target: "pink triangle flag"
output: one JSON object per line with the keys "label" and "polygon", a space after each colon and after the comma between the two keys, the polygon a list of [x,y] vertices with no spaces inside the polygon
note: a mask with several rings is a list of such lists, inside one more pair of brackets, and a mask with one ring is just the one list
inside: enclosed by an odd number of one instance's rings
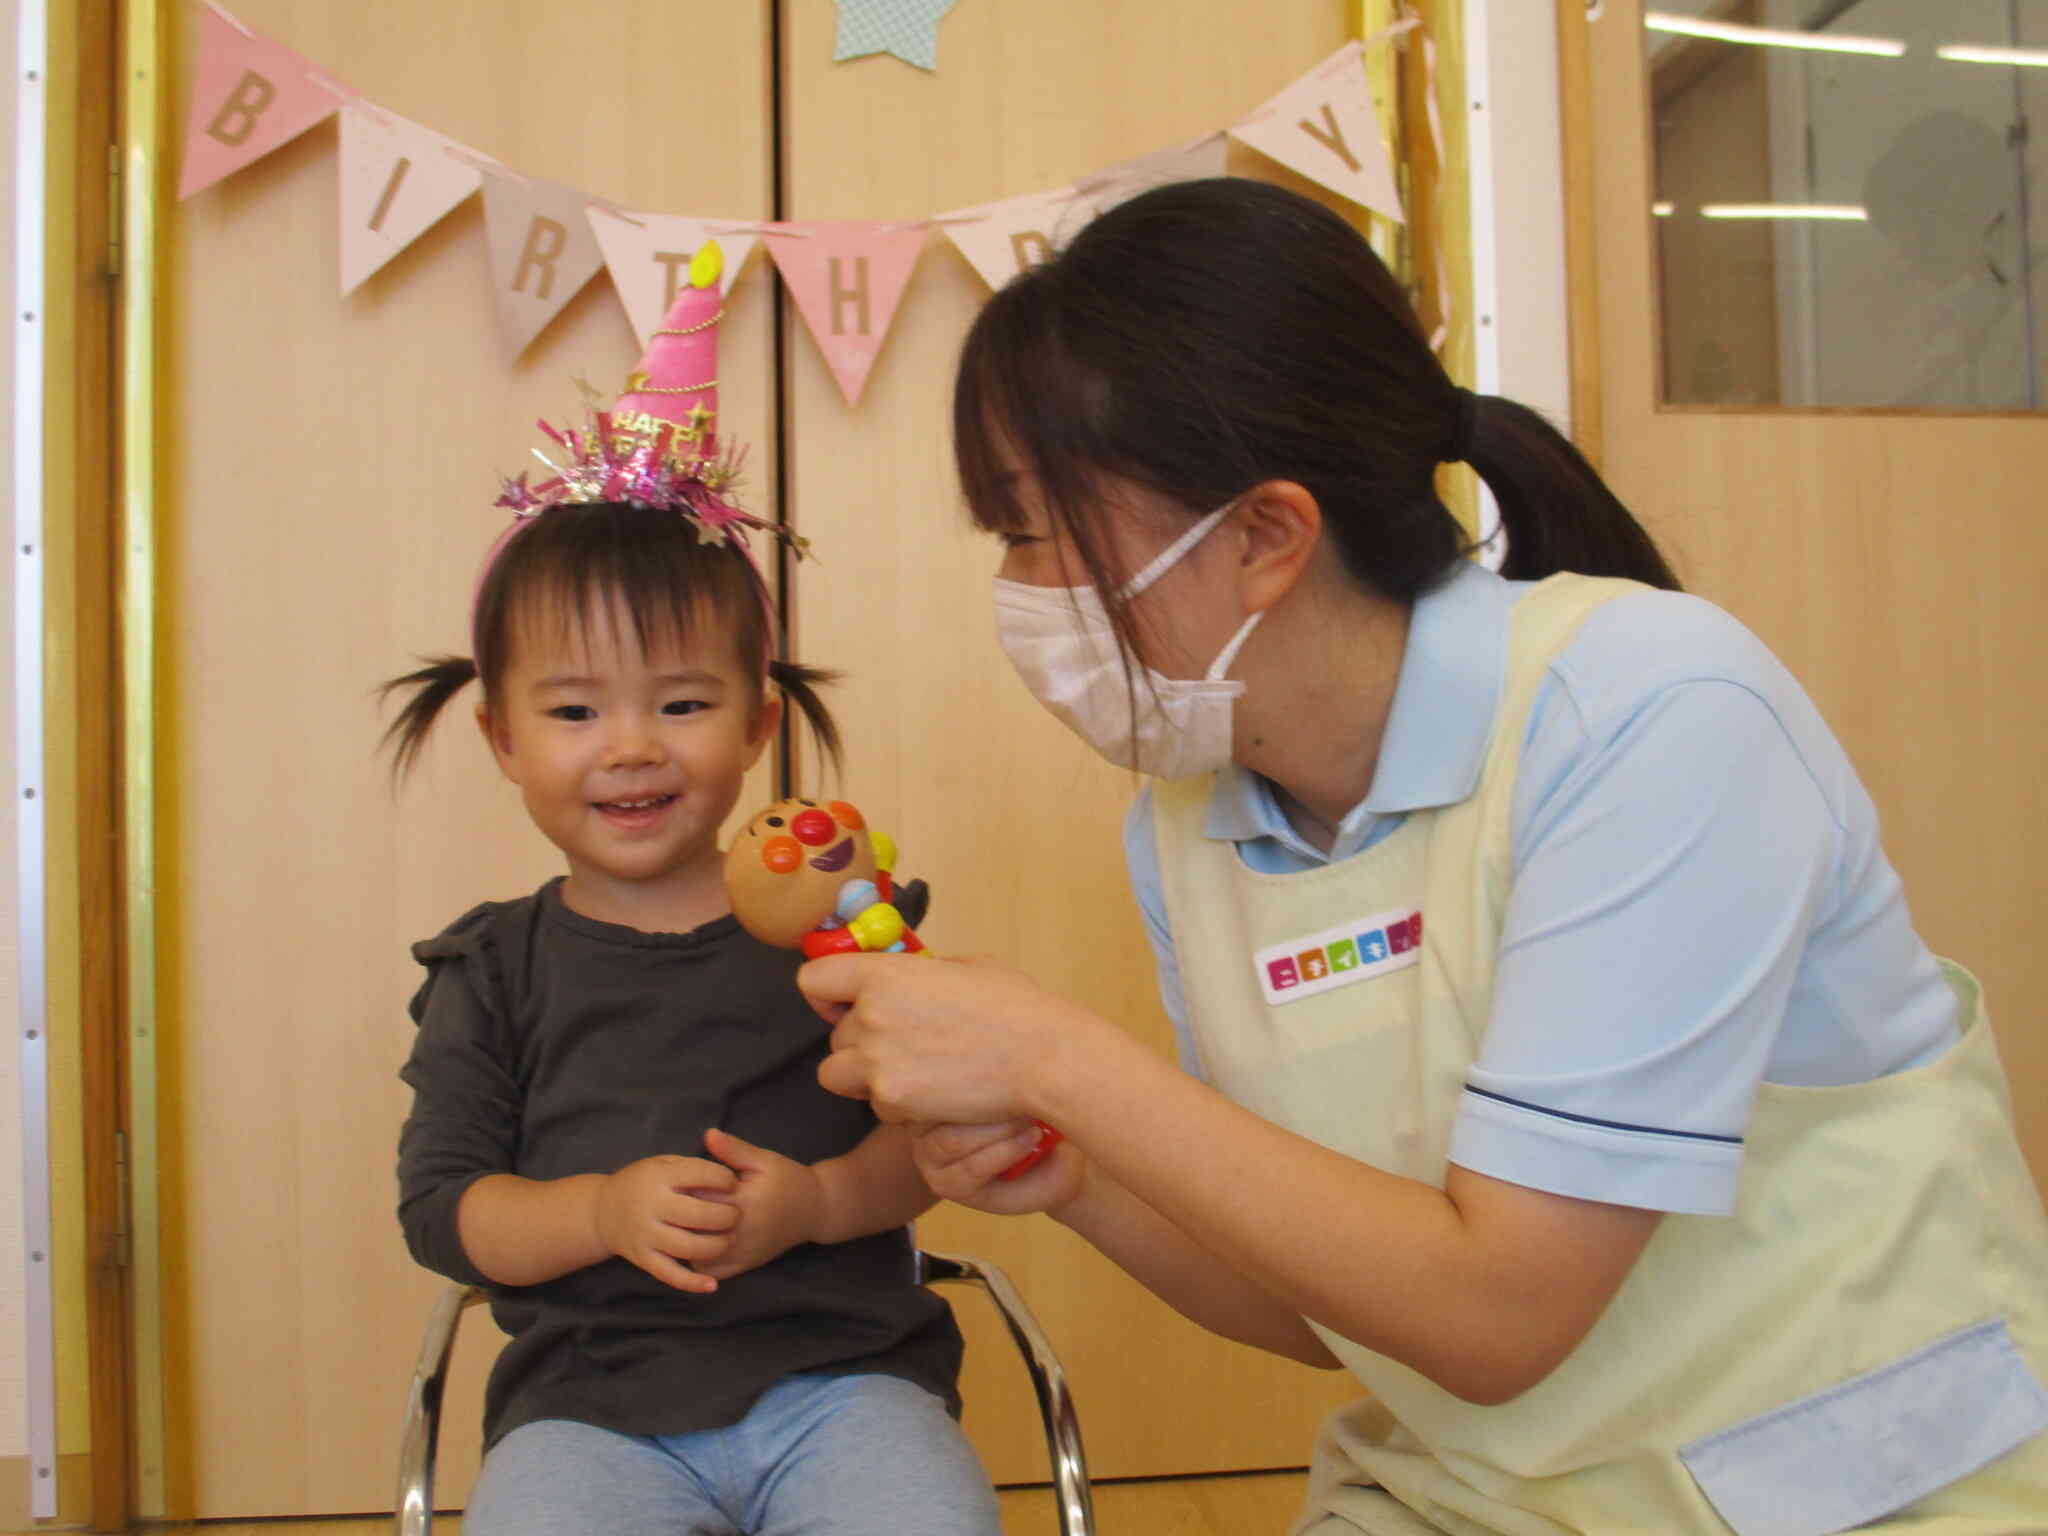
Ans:
{"label": "pink triangle flag", "polygon": [[481,157],[439,134],[358,99],[341,108],[339,188],[341,293],[346,296],[479,188]]}
{"label": "pink triangle flag", "polygon": [[1054,191],[1030,194],[938,216],[934,221],[992,289],[998,288],[1063,247],[1097,212],[1092,202],[1082,198],[1077,188],[1071,186]]}
{"label": "pink triangle flag", "polygon": [[353,93],[327,77],[299,54],[257,33],[220,8],[209,4],[200,10],[197,64],[190,102],[178,196],[182,200],[253,163],[331,116]]}
{"label": "pink triangle flag", "polygon": [[1097,215],[1154,187],[1174,182],[1219,177],[1227,173],[1228,139],[1220,129],[1174,147],[1112,164],[1076,183],[1079,191],[1090,201]]}
{"label": "pink triangle flag", "polygon": [[849,406],[857,405],[923,246],[929,221],[910,222],[811,222],[760,225],[772,255]]}
{"label": "pink triangle flag", "polygon": [[1067,187],[958,210],[933,219],[992,289],[998,287],[1063,248],[1088,222],[1118,204],[1161,184],[1225,175],[1227,139],[1220,130],[1181,145],[1107,166]]}
{"label": "pink triangle flag", "polygon": [[496,307],[507,343],[515,360],[600,268],[604,260],[585,215],[591,200],[586,193],[567,185],[485,170],[482,179],[487,238]]}
{"label": "pink triangle flag", "polygon": [[1355,39],[1228,130],[1231,136],[1351,200],[1397,221],[1404,217],[1385,143],[1382,139],[1362,61],[1362,44]]}
{"label": "pink triangle flag", "polygon": [[758,238],[758,226],[747,222],[609,209],[593,205],[588,211],[588,222],[636,336],[644,349],[687,284],[691,260],[707,241],[715,240],[723,255],[722,293],[730,295]]}

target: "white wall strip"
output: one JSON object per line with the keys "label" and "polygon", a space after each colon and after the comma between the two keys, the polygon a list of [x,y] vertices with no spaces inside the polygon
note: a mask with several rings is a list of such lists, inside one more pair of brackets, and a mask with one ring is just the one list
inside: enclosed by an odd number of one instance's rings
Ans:
{"label": "white wall strip", "polygon": [[51,1238],[45,906],[43,569],[45,296],[44,265],[47,32],[47,0],[18,0],[15,198],[15,327],[13,496],[16,814],[18,901],[18,1032],[23,1160],[29,1453],[32,1472],[32,1515],[51,1520],[57,1512],[54,1327]]}
{"label": "white wall strip", "polygon": [[[1463,104],[1467,131],[1468,193],[1471,239],[1474,351],[1474,376],[1468,387],[1481,394],[1498,394],[1502,390],[1499,345],[1499,294],[1494,166],[1493,114],[1490,109],[1489,24],[1487,0],[1465,0],[1463,15],[1465,58],[1465,100]],[[1505,550],[1498,537],[1499,513],[1495,499],[1482,481],[1479,485],[1478,534],[1486,544],[1480,559],[1490,567],[1497,568]]]}

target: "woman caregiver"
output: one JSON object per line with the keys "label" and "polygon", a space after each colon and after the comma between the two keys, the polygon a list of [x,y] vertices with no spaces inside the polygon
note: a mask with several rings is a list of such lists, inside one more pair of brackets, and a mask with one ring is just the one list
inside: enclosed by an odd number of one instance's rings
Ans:
{"label": "woman caregiver", "polygon": [[[1981,1535],[2048,1530],[2048,1225],[2019,1150],[1978,984],[1917,938],[1865,790],[1797,682],[1729,615],[1682,594],[1651,540],[1562,437],[1527,408],[1451,385],[1392,278],[1344,221],[1297,195],[1243,179],[1166,186],[1116,208],[992,299],[966,342],[955,399],[956,455],[974,518],[1005,545],[994,596],[1002,644],[1031,691],[1101,755],[1153,775],[1126,824],[1126,853],[1187,1070],[1176,1070],[1106,1020],[995,965],[846,956],[813,962],[799,979],[836,1031],[823,1082],[922,1127],[921,1164],[938,1192],[994,1212],[1048,1211],[1205,1327],[1290,1357],[1352,1370],[1373,1396],[1325,1426],[1300,1532],[1698,1532],[1810,1536],[1856,1528]],[[1432,487],[1437,464],[1467,461],[1494,492],[1509,539],[1504,576],[1481,569]],[[1031,1116],[1066,1133],[1055,1155],[1013,1181],[1000,1178],[1032,1144]]]}

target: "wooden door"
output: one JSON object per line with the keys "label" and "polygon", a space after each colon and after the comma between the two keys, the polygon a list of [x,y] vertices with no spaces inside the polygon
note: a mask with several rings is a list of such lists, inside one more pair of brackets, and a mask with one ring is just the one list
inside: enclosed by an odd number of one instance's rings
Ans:
{"label": "wooden door", "polygon": [[[515,364],[496,330],[481,205],[473,198],[345,301],[337,294],[336,128],[331,122],[182,205],[171,214],[166,293],[162,754],[165,1059],[171,1509],[198,1516],[270,1516],[389,1508],[404,1384],[437,1279],[411,1265],[395,1228],[394,1139],[410,1098],[394,1075],[411,1046],[405,1004],[420,975],[406,950],[480,900],[529,891],[559,865],[493,770],[459,700],[410,785],[394,796],[374,749],[381,721],[373,688],[423,651],[467,652],[467,599],[479,557],[507,515],[491,506],[500,476],[531,464],[535,418],[574,418],[579,374],[600,388],[621,380],[640,350],[601,273]],[[240,17],[388,108],[517,168],[637,207],[746,218],[770,213],[769,20],[763,5],[692,6],[625,0],[603,14],[528,0],[233,0]],[[754,446],[754,497],[773,505],[772,285],[756,274],[739,288],[721,340],[725,429]],[[471,1480],[482,1377],[497,1338],[474,1314],[449,1414],[443,1493],[458,1503]],[[185,101],[196,7],[178,7],[173,101]]]}
{"label": "wooden door", "polygon": [[[957,349],[987,290],[962,257],[935,231],[859,406],[851,410],[792,313],[787,444],[792,507],[820,557],[799,574],[795,627],[801,657],[849,674],[837,697],[848,732],[849,793],[899,837],[905,869],[933,880],[931,935],[937,948],[1002,957],[1171,1051],[1148,948],[1124,875],[1119,827],[1136,781],[1097,759],[1028,697],[994,643],[990,582],[998,550],[966,524],[950,456],[950,384]],[[794,6],[788,60],[789,217],[800,219],[909,219],[1065,184],[1119,161],[1176,145],[1232,120],[1344,43],[1348,8],[1334,3],[1250,10],[1229,0],[1106,8],[1090,0],[1049,0],[1027,7],[960,5],[941,28],[941,69],[928,76],[883,58],[852,67],[831,65],[831,9]],[[925,1241],[990,1256],[1010,1267],[1047,1322],[1070,1370],[1097,1475],[1132,1476],[1302,1463],[1328,1406],[1359,1394],[1353,1383],[1213,1338],[1179,1319],[1072,1235],[1044,1220],[1001,1221],[954,1209],[926,1218]],[[970,1421],[1023,1388],[993,1330],[975,1322],[968,1383]],[[1044,1453],[1016,1426],[978,1431],[996,1477],[1039,1476]],[[1286,173],[1249,151],[1233,151],[1232,170],[1282,179]]]}
{"label": "wooden door", "polygon": [[1589,22],[1585,0],[1560,0],[1565,77],[1588,82],[1584,101],[1569,102],[1567,176],[1591,201],[1573,246],[1579,329],[1597,326],[1599,433],[1607,478],[1671,551],[1687,584],[1750,624],[1803,682],[1846,747],[1881,810],[1886,846],[1904,880],[1919,930],[1937,950],[1969,966],[1984,981],[2036,1179],[2048,1178],[2048,1032],[2039,1027],[2037,998],[2048,983],[2048,953],[2031,929],[2048,887],[2048,823],[2040,816],[2040,764],[2048,744],[2048,706],[2035,662],[2048,650],[2048,609],[2041,596],[2048,555],[2039,488],[2048,478],[2048,417],[1661,406],[1649,85],[1640,0],[1609,0]]}

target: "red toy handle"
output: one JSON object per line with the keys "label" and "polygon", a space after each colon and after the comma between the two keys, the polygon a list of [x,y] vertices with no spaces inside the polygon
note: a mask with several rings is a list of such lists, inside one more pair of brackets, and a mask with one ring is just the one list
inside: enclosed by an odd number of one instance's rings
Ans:
{"label": "red toy handle", "polygon": [[1063,1133],[1042,1121],[1033,1120],[1042,1134],[1034,1148],[999,1176],[1002,1181],[1010,1181],[1019,1178],[1043,1161],[1064,1139]]}

